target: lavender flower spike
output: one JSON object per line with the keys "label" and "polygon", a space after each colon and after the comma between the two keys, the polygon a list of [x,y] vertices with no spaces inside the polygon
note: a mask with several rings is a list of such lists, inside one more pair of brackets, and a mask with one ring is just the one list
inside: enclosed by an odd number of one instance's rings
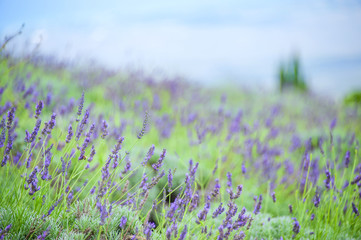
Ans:
{"label": "lavender flower spike", "polygon": [[82,95],[79,101],[78,111],[77,114],[78,116],[76,120],[78,122],[80,121],[79,116],[81,116],[83,108],[84,102],[84,92],[83,90]]}
{"label": "lavender flower spike", "polygon": [[141,163],[143,167],[144,166],[145,166],[149,160],[150,160],[154,153],[155,146],[153,144],[148,151],[148,152],[145,158],[144,157],[144,161]]}
{"label": "lavender flower spike", "polygon": [[166,153],[166,149],[163,149],[163,150],[162,154],[161,154],[159,159],[157,163],[153,164],[152,166],[156,172],[157,171],[158,171],[161,166],[163,165],[163,161],[165,157]]}
{"label": "lavender flower spike", "polygon": [[35,116],[33,116],[37,119],[38,119],[42,111],[43,107],[44,106],[43,101],[40,100],[37,105],[36,108],[35,112]]}
{"label": "lavender flower spike", "polygon": [[140,139],[142,138],[145,133],[146,129],[148,125],[149,115],[147,111],[145,113],[145,117],[143,122],[143,126],[140,132],[138,133],[137,138]]}

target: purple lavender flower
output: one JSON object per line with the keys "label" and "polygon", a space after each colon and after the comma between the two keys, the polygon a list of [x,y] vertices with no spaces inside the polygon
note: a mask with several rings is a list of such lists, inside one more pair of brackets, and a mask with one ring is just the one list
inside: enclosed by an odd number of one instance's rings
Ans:
{"label": "purple lavender flower", "polygon": [[145,235],[147,240],[150,240],[151,238],[152,230],[150,229],[155,228],[156,225],[154,223],[150,222],[148,222],[145,227],[144,232]]}
{"label": "purple lavender flower", "polygon": [[77,142],[80,138],[83,132],[84,128],[88,121],[89,116],[89,112],[87,109],[84,115],[82,120],[78,126],[76,136],[76,137]]}
{"label": "purple lavender flower", "polygon": [[242,163],[242,172],[244,175],[247,171],[247,170],[244,163]]}
{"label": "purple lavender flower", "polygon": [[37,105],[36,108],[35,112],[35,116],[33,116],[37,119],[38,119],[42,111],[44,103],[43,105],[43,101],[40,100]]}
{"label": "purple lavender flower", "polygon": [[170,191],[173,185],[172,182],[173,184],[173,176],[171,170],[172,169],[169,169],[168,178],[168,187]]}
{"label": "purple lavender flower", "polygon": [[256,215],[259,213],[262,206],[262,202],[263,198],[262,197],[262,193],[259,197],[258,203],[256,205],[253,213]]}
{"label": "purple lavender flower", "polygon": [[6,138],[6,129],[5,118],[4,116],[1,122],[0,127],[2,129],[0,137],[0,148],[4,146]]}
{"label": "purple lavender flower", "polygon": [[149,160],[150,160],[154,153],[155,146],[153,144],[148,151],[148,152],[145,158],[144,157],[144,161],[141,163],[143,167],[144,166],[145,166]]}
{"label": "purple lavender flower", "polygon": [[208,196],[204,206],[203,210],[199,212],[197,216],[199,218],[196,221],[197,224],[200,224],[200,221],[202,221],[206,220],[207,215],[210,209],[210,196]]}
{"label": "purple lavender flower", "polygon": [[296,218],[293,218],[294,222],[293,228],[293,232],[297,235],[299,233],[300,229],[300,225]]}
{"label": "purple lavender flower", "polygon": [[117,167],[119,163],[118,162],[119,155],[117,153],[114,157],[113,162],[113,169],[117,168]]}
{"label": "purple lavender flower", "polygon": [[84,92],[83,90],[82,95],[79,101],[78,110],[77,114],[78,116],[76,120],[78,122],[80,121],[79,117],[81,116],[83,108],[84,102]]}
{"label": "purple lavender flower", "polygon": [[153,164],[152,166],[155,171],[158,171],[161,166],[163,165],[163,161],[165,157],[166,153],[166,149],[163,149],[163,151],[159,158],[157,163]]}
{"label": "purple lavender flower", "polygon": [[71,191],[68,195],[67,200],[67,204],[68,208],[69,208],[72,202],[73,198],[73,191]]}
{"label": "purple lavender flower", "polygon": [[221,187],[219,183],[219,179],[215,179],[215,185],[213,190],[211,194],[214,199],[219,193]]}
{"label": "purple lavender flower", "polygon": [[45,240],[50,231],[50,227],[51,229],[50,225],[43,233],[37,236],[37,239],[41,240]]}
{"label": "purple lavender flower", "polygon": [[320,202],[320,197],[318,192],[317,191],[313,200],[314,204],[314,206],[317,208],[319,206]]}
{"label": "purple lavender flower", "polygon": [[350,151],[347,151],[345,155],[345,167],[348,168],[350,161]]}
{"label": "purple lavender flower", "polygon": [[3,239],[6,233],[8,233],[12,227],[12,224],[7,225],[2,231],[0,228],[0,239]]}
{"label": "purple lavender flower", "polygon": [[26,181],[28,184],[27,186],[25,183],[24,187],[26,191],[28,189],[30,188],[29,194],[30,196],[34,194],[36,191],[40,190],[40,186],[37,186],[38,180],[36,175],[38,171],[38,167],[36,166],[32,172],[26,180]]}
{"label": "purple lavender flower", "polygon": [[335,127],[337,123],[337,118],[336,117],[331,121],[330,126],[330,131],[332,131]]}
{"label": "purple lavender flower", "polygon": [[56,113],[53,113],[51,117],[51,119],[48,124],[48,128],[47,133],[50,134],[52,129],[55,127],[56,123]]}
{"label": "purple lavender flower", "polygon": [[95,193],[96,186],[94,186],[90,191],[90,193],[91,195]]}
{"label": "purple lavender flower", "polygon": [[231,189],[227,189],[228,193],[230,194],[230,198],[231,200],[238,199],[240,197],[243,187],[242,185],[238,185],[237,188],[237,192],[235,195]]}
{"label": "purple lavender flower", "polygon": [[187,225],[185,225],[180,235],[179,240],[184,240],[186,235],[187,235]]}
{"label": "purple lavender flower", "polygon": [[227,185],[228,187],[232,187],[232,174],[229,172],[227,172],[227,178],[228,182],[227,180]]}
{"label": "purple lavender flower", "polygon": [[310,216],[311,221],[313,221],[315,216],[315,214],[311,214],[311,218]]}
{"label": "purple lavender flower", "polygon": [[50,151],[50,150],[45,153],[45,158],[43,170],[41,172],[42,177],[40,177],[44,180],[50,180],[52,178],[50,174],[49,176],[49,168],[51,161],[52,155]]}
{"label": "purple lavender flower", "polygon": [[92,162],[93,159],[95,154],[96,154],[95,148],[93,144],[92,146],[88,160],[88,162]]}
{"label": "purple lavender flower", "polygon": [[72,126],[73,125],[69,124],[67,137],[66,138],[66,143],[69,143],[71,140],[73,135],[73,131]]}
{"label": "purple lavender flower", "polygon": [[327,168],[325,172],[326,176],[326,180],[324,181],[325,183],[325,187],[328,189],[330,189],[331,176],[329,171],[328,170]]}
{"label": "purple lavender flower", "polygon": [[32,153],[30,153],[26,161],[26,168],[30,168],[32,159]]}
{"label": "purple lavender flower", "polygon": [[359,212],[355,204],[354,203],[353,201],[352,203],[352,207],[353,211],[357,217],[358,215],[359,217]]}
{"label": "purple lavender flower", "polygon": [[104,120],[103,119],[102,126],[102,133],[101,138],[103,139],[109,134],[107,130],[108,126],[107,122]]}
{"label": "purple lavender flower", "polygon": [[358,183],[359,181],[360,183],[361,178],[361,174],[360,174],[358,175],[357,175],[351,183],[353,185]]}
{"label": "purple lavender flower", "polygon": [[126,225],[127,221],[127,218],[124,216],[122,216],[120,220],[120,222],[119,227],[122,228]]}
{"label": "purple lavender flower", "polygon": [[291,204],[289,204],[289,211],[292,215],[293,212],[293,208]]}
{"label": "purple lavender flower", "polygon": [[35,140],[41,125],[41,119],[37,119],[35,126],[31,134],[28,133],[28,131],[26,131],[26,135],[25,142],[31,143]]}
{"label": "purple lavender flower", "polygon": [[276,198],[275,193],[274,191],[271,195],[272,199],[274,203],[276,202]]}
{"label": "purple lavender flower", "polygon": [[6,126],[8,130],[11,129],[12,124],[14,120],[15,114],[15,112],[16,108],[15,107],[11,108],[8,112],[7,126],[6,124]]}
{"label": "purple lavender flower", "polygon": [[146,129],[147,129],[148,125],[149,116],[147,110],[145,113],[145,117],[143,122],[143,126],[140,132],[138,133],[137,138],[140,139],[142,138],[145,133]]}
{"label": "purple lavender flower", "polygon": [[53,204],[55,205],[52,205],[48,212],[48,213],[43,215],[42,218],[43,219],[49,216],[55,209],[63,199],[63,193],[58,200]]}
{"label": "purple lavender flower", "polygon": [[121,149],[122,144],[124,140],[124,137],[120,137],[118,140],[116,145],[115,145],[113,150],[112,151],[113,156],[117,154],[118,154],[118,153]]}
{"label": "purple lavender flower", "polygon": [[221,202],[217,209],[213,212],[212,217],[212,218],[216,218],[216,217],[224,212],[225,208],[223,207],[222,206],[223,202],[222,204]]}

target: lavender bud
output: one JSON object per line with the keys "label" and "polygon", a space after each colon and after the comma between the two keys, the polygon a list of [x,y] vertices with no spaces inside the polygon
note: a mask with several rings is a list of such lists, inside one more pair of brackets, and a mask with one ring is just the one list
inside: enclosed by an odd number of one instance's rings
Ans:
{"label": "lavender bud", "polygon": [[77,114],[78,116],[76,120],[78,122],[80,121],[79,117],[81,116],[83,108],[84,102],[84,92],[83,90],[82,95],[79,101],[78,110]]}
{"label": "lavender bud", "polygon": [[141,130],[138,134],[137,136],[139,140],[140,139],[141,139],[145,133],[146,130],[148,126],[149,115],[147,111],[145,113],[145,117],[143,122],[143,126]]}
{"label": "lavender bud", "polygon": [[69,124],[67,137],[66,138],[66,143],[69,143],[71,140],[73,135],[73,131],[72,126],[73,125]]}
{"label": "lavender bud", "polygon": [[35,116],[33,116],[37,119],[38,119],[42,111],[44,103],[43,105],[43,101],[40,100],[37,105],[36,108],[35,112]]}

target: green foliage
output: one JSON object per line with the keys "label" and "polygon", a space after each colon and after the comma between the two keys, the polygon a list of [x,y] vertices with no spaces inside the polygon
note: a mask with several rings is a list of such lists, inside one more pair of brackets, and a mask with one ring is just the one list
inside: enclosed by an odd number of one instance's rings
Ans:
{"label": "green foliage", "polygon": [[298,90],[302,92],[308,91],[307,90],[307,85],[300,67],[300,62],[299,57],[296,55],[290,59],[288,63],[283,63],[280,65],[279,72],[279,86],[281,91],[283,91],[287,89],[291,89]]}

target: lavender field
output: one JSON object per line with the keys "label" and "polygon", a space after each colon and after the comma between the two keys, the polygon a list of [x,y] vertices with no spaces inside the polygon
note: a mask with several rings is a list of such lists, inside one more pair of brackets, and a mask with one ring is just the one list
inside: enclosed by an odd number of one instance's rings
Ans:
{"label": "lavender field", "polygon": [[361,129],[361,114],[356,105],[348,105],[308,92],[257,92],[234,85],[213,87],[197,85],[180,78],[155,77],[140,70],[111,71],[99,66],[86,67],[72,66],[52,58],[40,57],[17,58],[2,52],[0,60],[0,112],[1,116],[0,153],[0,239],[241,239],[361,239],[361,222],[359,213],[361,206],[361,161],[358,153]]}

